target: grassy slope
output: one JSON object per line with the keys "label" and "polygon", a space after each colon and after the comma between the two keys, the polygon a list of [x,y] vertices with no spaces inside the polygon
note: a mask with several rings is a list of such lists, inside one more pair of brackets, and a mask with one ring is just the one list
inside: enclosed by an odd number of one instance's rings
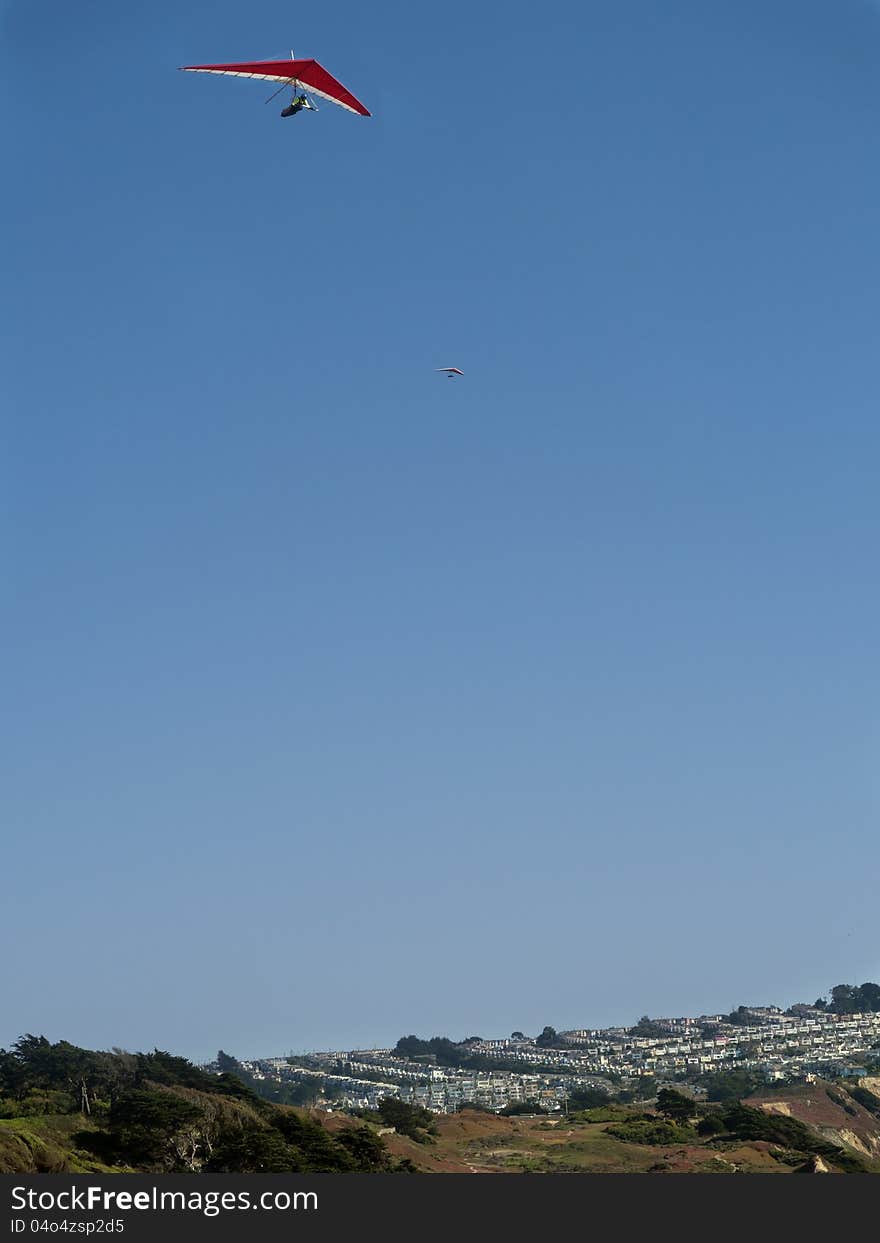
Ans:
{"label": "grassy slope", "polygon": [[[786,1171],[758,1145],[734,1146],[730,1152],[718,1153],[701,1145],[675,1145],[667,1148],[624,1143],[607,1134],[607,1123],[560,1122],[557,1126],[540,1119],[486,1119],[485,1115],[465,1114],[439,1122],[440,1136],[437,1146],[446,1158],[465,1162],[473,1172],[596,1173],[645,1173],[662,1169],[669,1172],[733,1172],[733,1166],[755,1172],[779,1173]],[[417,1165],[422,1166],[415,1154],[408,1153]]]}
{"label": "grassy slope", "polygon": [[[431,1143],[421,1144],[398,1134],[383,1137],[394,1158],[409,1158],[420,1171],[435,1173],[557,1172],[788,1173],[793,1169],[770,1156],[772,1145],[766,1143],[706,1142],[659,1147],[625,1143],[606,1133],[609,1122],[550,1121],[542,1118],[506,1118],[475,1111],[437,1118],[439,1134]],[[825,1139],[849,1144],[873,1171],[880,1172],[880,1119],[836,1086],[821,1083],[795,1086],[753,1095],[748,1105],[794,1117],[815,1129]],[[117,1167],[110,1169],[74,1145],[73,1134],[90,1124],[77,1115],[45,1115],[0,1121],[0,1172],[123,1172]],[[258,1124],[262,1122],[247,1103],[213,1097],[211,1106]],[[355,1121],[344,1114],[308,1113],[332,1134]],[[203,1094],[191,1089],[169,1089],[194,1101],[203,1099]]]}
{"label": "grassy slope", "polygon": [[90,1154],[76,1147],[72,1139],[73,1133],[89,1128],[88,1122],[78,1115],[44,1115],[14,1119],[0,1119],[0,1173],[84,1173],[129,1172],[118,1168],[113,1171]]}
{"label": "grassy slope", "polygon": [[[770,1154],[775,1145],[763,1142],[718,1141],[660,1147],[624,1143],[607,1134],[608,1122],[550,1122],[546,1119],[504,1118],[479,1112],[466,1112],[437,1119],[440,1134],[432,1145],[420,1145],[399,1135],[385,1138],[396,1157],[408,1157],[424,1172],[581,1172],[756,1173],[789,1174],[795,1167],[779,1162]],[[795,1086],[750,1097],[749,1105],[789,1115],[809,1125],[821,1138],[846,1145],[860,1156],[869,1170],[880,1173],[880,1120],[852,1099],[844,1089],[821,1083]]]}

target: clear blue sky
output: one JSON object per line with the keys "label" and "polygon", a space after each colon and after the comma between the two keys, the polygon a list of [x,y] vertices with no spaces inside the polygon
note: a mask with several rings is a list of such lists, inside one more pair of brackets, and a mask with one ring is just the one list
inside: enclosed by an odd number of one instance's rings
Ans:
{"label": "clear blue sky", "polygon": [[[2,86],[9,178],[2,198],[4,403],[0,465],[3,687],[0,1045],[28,1030],[93,1046],[166,1047],[200,1059],[221,1046],[241,1055],[392,1041],[404,1032],[487,1035],[812,998],[835,983],[876,978],[880,711],[878,328],[880,321],[880,10],[861,0],[549,0],[542,4],[450,1],[431,13],[403,0],[292,7],[280,2],[2,0]],[[283,122],[265,84],[175,73],[181,63],[271,56],[291,48],[319,59],[373,110],[369,121],[332,108]],[[467,373],[452,384],[431,371],[450,362]]]}

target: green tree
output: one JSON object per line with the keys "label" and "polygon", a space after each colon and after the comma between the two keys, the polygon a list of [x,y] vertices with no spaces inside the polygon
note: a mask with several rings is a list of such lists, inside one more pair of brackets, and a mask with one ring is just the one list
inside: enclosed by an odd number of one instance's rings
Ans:
{"label": "green tree", "polygon": [[876,1012],[880,1011],[880,985],[870,982],[866,982],[856,990],[859,1009],[862,1012]]}
{"label": "green tree", "polygon": [[656,1108],[659,1113],[670,1120],[685,1123],[693,1117],[696,1111],[695,1102],[687,1096],[672,1089],[665,1088],[660,1090],[657,1096]]}
{"label": "green tree", "polygon": [[830,1007],[835,1013],[842,1014],[855,1012],[857,999],[855,986],[842,984],[831,989],[831,1003]]}
{"label": "green tree", "polygon": [[378,1136],[366,1126],[345,1129],[337,1134],[337,1140],[350,1154],[355,1164],[356,1169],[362,1172],[384,1172],[390,1170],[390,1159],[387,1149]]}
{"label": "green tree", "polygon": [[433,1115],[427,1109],[409,1104],[394,1097],[383,1097],[378,1104],[378,1112],[385,1126],[394,1127],[396,1131],[421,1143],[427,1142],[427,1133],[437,1133]]}
{"label": "green tree", "polygon": [[511,1103],[499,1111],[501,1116],[544,1115],[548,1112],[536,1100],[528,1100],[519,1102]]}
{"label": "green tree", "polygon": [[355,1163],[346,1147],[336,1142],[333,1138],[318,1122],[290,1110],[278,1110],[272,1116],[272,1124],[297,1155],[303,1172],[349,1172],[356,1168]]}
{"label": "green tree", "polygon": [[635,1026],[630,1030],[632,1034],[640,1037],[651,1038],[661,1038],[666,1037],[670,1034],[653,1021],[647,1015],[643,1015]]}
{"label": "green tree", "polygon": [[710,1137],[725,1133],[726,1127],[723,1118],[718,1114],[713,1112],[707,1114],[700,1119],[697,1125],[697,1132],[702,1137]]}
{"label": "green tree", "polygon": [[727,1022],[733,1025],[744,1026],[757,1026],[761,1024],[761,1019],[751,1014],[746,1006],[740,1005],[726,1016]]}
{"label": "green tree", "polygon": [[10,1051],[0,1049],[0,1096],[5,1096],[17,1101],[22,1101],[27,1094],[30,1086],[26,1068],[19,1059]]}
{"label": "green tree", "polygon": [[569,1095],[568,1100],[569,1110],[578,1111],[591,1109],[607,1105],[611,1099],[609,1093],[598,1088],[583,1087],[574,1089]]}
{"label": "green tree", "polygon": [[201,1120],[201,1112],[197,1106],[167,1091],[133,1089],[120,1094],[111,1107],[109,1115],[109,1131],[119,1158],[126,1164],[156,1168],[168,1172],[189,1169],[191,1165],[181,1155],[183,1140]]}
{"label": "green tree", "polygon": [[300,1172],[303,1168],[295,1152],[275,1129],[251,1125],[226,1127],[204,1167],[205,1172],[218,1173],[281,1173]]}
{"label": "green tree", "polygon": [[758,1077],[751,1072],[746,1070],[733,1070],[725,1072],[712,1072],[700,1077],[699,1082],[706,1090],[708,1100],[714,1102],[729,1102],[741,1099],[751,1094],[758,1085]]}

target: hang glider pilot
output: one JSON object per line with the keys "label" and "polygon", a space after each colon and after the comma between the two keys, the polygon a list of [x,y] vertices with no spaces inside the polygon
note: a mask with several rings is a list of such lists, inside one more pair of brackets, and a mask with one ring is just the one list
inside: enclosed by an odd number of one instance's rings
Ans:
{"label": "hang glider pilot", "polygon": [[296,114],[303,109],[312,110],[312,106],[305,93],[300,93],[299,95],[295,94],[290,104],[284,108],[280,115],[283,117],[288,117]]}

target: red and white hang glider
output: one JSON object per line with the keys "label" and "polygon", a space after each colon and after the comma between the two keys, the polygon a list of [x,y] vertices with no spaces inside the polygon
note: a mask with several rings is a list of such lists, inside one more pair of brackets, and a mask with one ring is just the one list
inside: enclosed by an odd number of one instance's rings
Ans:
{"label": "red and white hang glider", "polygon": [[181,66],[182,71],[208,73],[277,82],[295,87],[299,85],[314,94],[358,115],[369,117],[370,113],[364,105],[314,59],[290,59],[204,65]]}
{"label": "red and white hang glider", "polygon": [[463,376],[464,373],[459,369],[455,367],[442,367],[434,369],[438,372],[445,373],[450,380],[456,376]]}

